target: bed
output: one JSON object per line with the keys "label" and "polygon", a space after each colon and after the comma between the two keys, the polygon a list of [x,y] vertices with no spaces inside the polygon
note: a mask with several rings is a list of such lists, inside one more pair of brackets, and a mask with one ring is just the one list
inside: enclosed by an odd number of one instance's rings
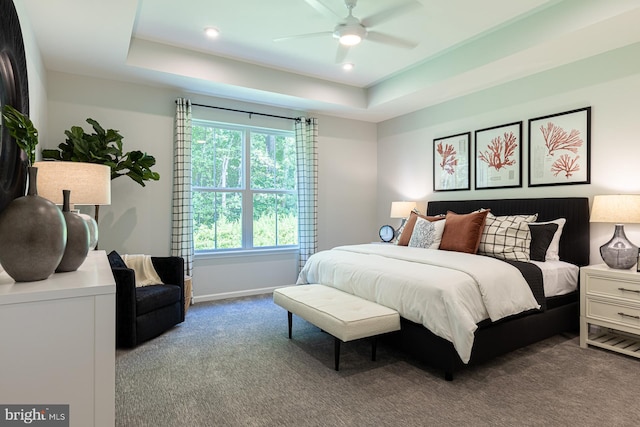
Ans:
{"label": "bed", "polygon": [[[497,356],[565,331],[577,329],[579,315],[578,291],[561,288],[554,291],[556,295],[549,296],[549,286],[534,288],[535,277],[549,277],[549,273],[534,267],[532,262],[504,261],[489,257],[458,252],[381,244],[377,245],[353,245],[320,252],[312,257],[300,274],[298,283],[320,282],[396,309],[401,315],[402,328],[400,332],[390,337],[392,343],[414,354],[429,365],[442,370],[447,380],[452,380],[455,372],[467,365],[482,363]],[[574,270],[589,263],[589,206],[587,198],[541,198],[537,199],[518,199],[429,202],[426,214],[434,217],[449,211],[464,214],[488,208],[493,216],[537,214],[536,223],[566,218],[558,246],[559,264],[568,263]],[[414,287],[411,279],[405,273],[415,269],[416,277],[431,276],[434,288],[426,291],[421,285]],[[503,299],[516,302],[514,307],[504,308],[497,306],[495,296],[487,299],[493,287],[509,294]],[[468,293],[470,301],[447,303],[447,294]],[[483,277],[483,270],[500,271],[499,280]],[[434,319],[429,320],[415,310],[423,310],[423,305]],[[527,296],[515,293],[518,288],[528,285]],[[429,261],[418,260],[418,253],[428,254]],[[473,278],[474,286],[467,284],[469,276]],[[445,314],[438,314],[439,305],[445,310]],[[395,276],[402,276],[402,282],[395,282]],[[537,264],[550,267],[552,263]],[[480,272],[468,270],[476,267]],[[448,286],[450,280],[455,286]],[[513,275],[514,266],[518,268]]]}

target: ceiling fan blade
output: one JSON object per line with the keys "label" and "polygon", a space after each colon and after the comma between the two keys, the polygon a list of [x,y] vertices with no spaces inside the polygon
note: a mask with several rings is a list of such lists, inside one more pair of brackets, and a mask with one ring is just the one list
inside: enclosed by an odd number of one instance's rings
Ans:
{"label": "ceiling fan blade", "polygon": [[396,47],[408,49],[413,49],[419,44],[414,42],[385,34],[373,31],[368,31],[366,39],[371,41]]}
{"label": "ceiling fan blade", "polygon": [[304,34],[288,36],[281,37],[273,39],[274,42],[278,42],[291,40],[318,37],[322,36],[333,35],[333,31],[323,31],[325,32],[321,32]]}
{"label": "ceiling fan blade", "polygon": [[334,11],[329,7],[321,0],[305,0],[306,3],[317,11],[325,16],[329,19],[333,21],[337,19],[340,20],[344,18],[344,17]]}
{"label": "ceiling fan blade", "polygon": [[340,44],[338,44],[338,47],[336,53],[335,63],[338,64],[342,63],[345,60],[348,53],[351,47]]}
{"label": "ceiling fan blade", "polygon": [[374,14],[368,17],[361,19],[361,23],[366,27],[373,27],[393,19],[401,15],[406,14],[418,8],[423,7],[422,4],[415,0],[408,0],[400,4]]}

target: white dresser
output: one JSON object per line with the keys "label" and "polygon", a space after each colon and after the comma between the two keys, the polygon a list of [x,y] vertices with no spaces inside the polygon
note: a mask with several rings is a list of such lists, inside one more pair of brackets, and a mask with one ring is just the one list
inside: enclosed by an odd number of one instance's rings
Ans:
{"label": "white dresser", "polygon": [[592,345],[640,358],[640,273],[635,272],[635,267],[630,270],[611,269],[605,264],[581,267],[580,274],[580,343],[581,347]]}
{"label": "white dresser", "polygon": [[70,427],[111,426],[115,425],[115,283],[104,251],[92,251],[77,271],[53,274],[46,280],[36,282],[16,283],[4,271],[0,276],[0,404],[69,404],[69,423]]}

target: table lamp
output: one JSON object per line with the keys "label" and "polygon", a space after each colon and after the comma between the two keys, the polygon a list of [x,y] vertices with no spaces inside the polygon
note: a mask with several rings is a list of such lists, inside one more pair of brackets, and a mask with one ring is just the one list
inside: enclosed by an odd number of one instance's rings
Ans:
{"label": "table lamp", "polygon": [[72,205],[95,205],[94,219],[87,215],[81,214],[89,226],[91,237],[91,247],[96,248],[98,236],[98,225],[99,205],[109,205],[111,201],[111,170],[109,166],[98,164],[79,162],[57,161],[38,161],[33,165],[38,168],[38,195],[47,199],[58,205],[63,205],[63,189],[70,190]]}
{"label": "table lamp", "polygon": [[390,218],[402,218],[401,229],[404,224],[407,218],[410,214],[412,210],[416,208],[416,202],[396,201],[391,204]]}
{"label": "table lamp", "polygon": [[606,243],[600,247],[600,252],[604,261],[610,268],[619,269],[629,269],[635,265],[638,259],[638,247],[629,241],[624,232],[624,223],[640,223],[640,195],[595,195],[590,218],[590,222],[598,222],[615,223],[615,227],[613,237]]}

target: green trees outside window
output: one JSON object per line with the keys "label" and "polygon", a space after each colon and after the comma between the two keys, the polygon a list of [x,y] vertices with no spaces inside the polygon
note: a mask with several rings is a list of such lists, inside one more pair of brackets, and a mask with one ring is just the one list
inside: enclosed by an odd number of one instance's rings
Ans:
{"label": "green trees outside window", "polygon": [[192,136],[192,174],[194,230],[195,251],[202,252],[235,249],[250,249],[295,246],[298,242],[297,189],[295,139],[292,132],[239,126],[194,120]]}

